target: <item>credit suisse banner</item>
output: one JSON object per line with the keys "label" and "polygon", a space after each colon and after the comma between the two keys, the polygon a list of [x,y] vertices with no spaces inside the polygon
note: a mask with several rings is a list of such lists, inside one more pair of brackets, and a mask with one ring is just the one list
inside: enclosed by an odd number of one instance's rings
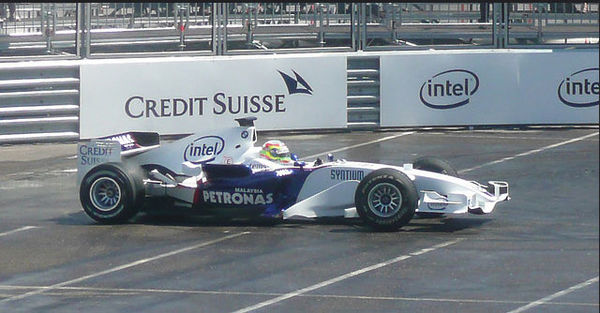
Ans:
{"label": "credit suisse banner", "polygon": [[86,60],[80,65],[80,138],[84,139],[106,136],[128,131],[150,131],[162,134],[182,134],[236,126],[235,118],[257,116],[256,127],[260,130],[309,129],[316,128],[347,128],[346,99],[346,55],[320,55],[297,56],[196,57],[114,60]]}
{"label": "credit suisse banner", "polygon": [[599,70],[598,51],[564,51],[540,50],[513,51],[507,50],[479,51],[447,51],[382,54],[380,59],[381,77],[381,126],[432,126],[498,124],[580,124],[599,123]]}

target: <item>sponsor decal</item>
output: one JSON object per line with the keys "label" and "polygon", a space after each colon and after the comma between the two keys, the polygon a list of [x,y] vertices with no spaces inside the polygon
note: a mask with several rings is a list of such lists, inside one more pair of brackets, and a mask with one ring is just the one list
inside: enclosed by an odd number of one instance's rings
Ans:
{"label": "sponsor decal", "polygon": [[218,136],[204,136],[194,140],[185,148],[183,157],[184,161],[188,161],[194,164],[200,164],[210,162],[215,160],[216,156],[220,154],[223,150],[225,146],[225,142],[224,139]]}
{"label": "sponsor decal", "polygon": [[573,107],[590,107],[599,105],[599,95],[600,91],[599,76],[599,68],[588,68],[573,73],[563,79],[557,89],[558,99],[564,104]]}
{"label": "sponsor decal", "polygon": [[353,170],[335,169],[331,169],[330,172],[330,179],[333,180],[339,180],[343,181],[350,180],[362,180],[364,177],[364,172],[361,170]]}
{"label": "sponsor decal", "polygon": [[233,164],[233,158],[229,156],[224,156],[223,159],[223,164]]}
{"label": "sponsor decal", "polygon": [[81,165],[95,165],[107,162],[108,158],[112,155],[113,151],[112,147],[90,146],[83,144],[79,146],[79,161]]}
{"label": "sponsor decal", "polygon": [[[296,78],[294,78],[278,70],[284,81],[287,87],[289,95],[300,93],[312,95],[312,89],[309,85],[296,71],[292,70]],[[298,87],[299,84],[302,87]]]}
{"label": "sponsor decal", "polygon": [[[225,92],[217,92],[210,96],[190,96],[159,98],[146,97],[141,95],[134,95],[126,99],[124,103],[124,109],[125,113],[128,117],[133,119],[156,118],[166,118],[184,116],[196,116],[229,114],[234,115],[245,115],[255,113],[267,113],[274,114],[286,112],[285,99],[286,95],[282,93],[232,95]],[[298,73],[292,70],[296,78],[294,78],[278,70],[283,79],[288,90],[288,95],[299,94],[297,93],[312,95],[313,90],[305,79],[301,77]]]}
{"label": "sponsor decal", "polygon": [[293,173],[293,171],[288,169],[282,169],[284,170],[280,170],[276,171],[276,176],[278,177],[285,176],[289,175]]}
{"label": "sponsor decal", "polygon": [[247,165],[250,167],[253,172],[264,171],[262,170],[267,170],[270,168],[265,165],[260,163],[254,162],[250,163],[245,165]]}
{"label": "sponsor decal", "polygon": [[472,95],[476,93],[479,87],[479,79],[477,75],[470,71],[462,69],[452,69],[437,74],[423,83],[420,89],[419,94],[421,102],[428,107],[435,109],[449,109],[459,107],[469,103]]}
{"label": "sponsor decal", "polygon": [[234,192],[222,191],[203,190],[203,201],[207,203],[219,204],[252,205],[267,205],[273,203],[273,193],[264,193],[261,189],[245,188],[235,188]]}
{"label": "sponsor decal", "polygon": [[245,130],[243,132],[242,130],[241,137],[241,138],[245,139],[248,138],[249,133]]}

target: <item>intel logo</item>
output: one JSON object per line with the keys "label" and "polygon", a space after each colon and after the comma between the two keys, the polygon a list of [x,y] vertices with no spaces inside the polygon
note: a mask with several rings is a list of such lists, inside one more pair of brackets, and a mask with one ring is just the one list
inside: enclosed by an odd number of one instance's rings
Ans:
{"label": "intel logo", "polygon": [[599,94],[600,90],[599,79],[599,68],[588,68],[576,72],[570,75],[563,80],[561,82],[558,87],[557,93],[561,102],[572,107],[589,107],[599,105]]}
{"label": "intel logo", "polygon": [[196,164],[206,163],[215,160],[216,156],[220,154],[223,151],[225,144],[224,140],[220,137],[216,136],[205,136],[196,139],[187,146],[184,152],[184,160]]}
{"label": "intel logo", "polygon": [[420,89],[420,99],[425,106],[435,109],[450,109],[465,105],[470,102],[471,97],[477,90],[479,86],[479,77],[473,72],[461,69],[454,69],[438,73],[422,85]]}

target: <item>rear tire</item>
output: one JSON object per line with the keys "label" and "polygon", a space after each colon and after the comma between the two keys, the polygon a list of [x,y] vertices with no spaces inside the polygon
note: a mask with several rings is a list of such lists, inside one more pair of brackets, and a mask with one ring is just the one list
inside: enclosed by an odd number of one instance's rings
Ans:
{"label": "rear tire", "polygon": [[[423,157],[416,159],[413,163],[413,168],[421,170],[424,170],[447,175],[451,176],[458,177],[457,171],[446,161],[438,158],[432,157]],[[417,212],[416,215],[422,218],[439,218],[444,216],[444,213],[425,212],[421,213]]]}
{"label": "rear tire", "polygon": [[85,212],[92,218],[101,223],[107,224],[125,222],[135,215],[143,204],[145,194],[140,169],[127,167],[122,163],[111,162],[96,166],[85,175],[81,183],[80,190],[80,201]]}
{"label": "rear tire", "polygon": [[379,169],[368,174],[359,184],[356,190],[355,197],[355,203],[357,212],[364,222],[370,226],[379,230],[395,230],[407,224],[412,218],[418,205],[419,196],[416,188],[413,182],[403,173],[393,169]]}

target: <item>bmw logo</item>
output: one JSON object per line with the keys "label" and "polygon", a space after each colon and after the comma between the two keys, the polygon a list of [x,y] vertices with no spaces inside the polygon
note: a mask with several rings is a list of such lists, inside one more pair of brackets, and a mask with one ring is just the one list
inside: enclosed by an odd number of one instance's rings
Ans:
{"label": "bmw logo", "polygon": [[249,135],[247,131],[243,131],[241,134],[241,137],[244,139],[246,139],[248,136]]}

